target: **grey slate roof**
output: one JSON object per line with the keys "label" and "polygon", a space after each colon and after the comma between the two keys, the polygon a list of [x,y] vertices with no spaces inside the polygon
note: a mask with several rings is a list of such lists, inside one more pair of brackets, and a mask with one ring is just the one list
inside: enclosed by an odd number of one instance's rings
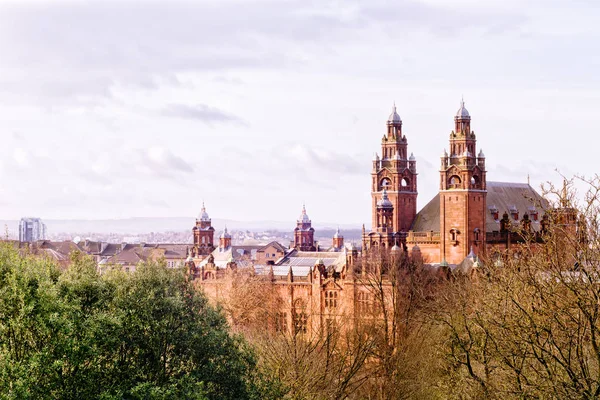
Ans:
{"label": "grey slate roof", "polygon": [[[538,222],[532,221],[532,228],[537,231],[540,227],[539,222],[545,210],[548,206],[546,201],[527,183],[498,182],[487,181],[487,188],[486,232],[500,231],[500,223],[494,219],[493,215],[490,209],[494,207],[498,210],[499,220],[506,211],[510,215],[510,211],[513,207],[517,209],[519,213],[519,220],[526,214],[530,214],[532,206],[536,208],[538,213]],[[438,193],[432,200],[419,211],[414,221],[411,229],[416,232],[440,231],[440,198]]]}

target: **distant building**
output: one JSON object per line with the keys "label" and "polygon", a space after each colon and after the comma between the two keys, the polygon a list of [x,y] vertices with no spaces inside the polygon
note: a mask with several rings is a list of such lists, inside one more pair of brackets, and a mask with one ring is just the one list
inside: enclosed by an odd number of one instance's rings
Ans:
{"label": "distant building", "polygon": [[46,239],[46,226],[40,218],[21,218],[19,226],[19,242],[32,242]]}

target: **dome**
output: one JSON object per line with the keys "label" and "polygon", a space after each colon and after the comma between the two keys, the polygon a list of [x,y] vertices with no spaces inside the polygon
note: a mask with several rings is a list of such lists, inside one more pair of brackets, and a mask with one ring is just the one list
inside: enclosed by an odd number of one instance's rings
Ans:
{"label": "dome", "polygon": [[383,208],[392,208],[393,206],[392,202],[389,200],[386,189],[384,189],[382,195],[382,197],[380,201],[378,201],[377,206]]}
{"label": "dome", "polygon": [[485,158],[485,156],[482,150],[483,149],[481,149],[478,156],[480,158]]}
{"label": "dome", "polygon": [[409,161],[416,161],[416,159],[413,153],[412,152],[409,158]]}
{"label": "dome", "polygon": [[395,153],[395,154],[393,159],[396,160],[401,160],[401,158],[398,151]]}
{"label": "dome", "polygon": [[402,122],[400,117],[396,110],[396,106],[394,102],[393,110],[388,119],[388,123],[400,123]]}
{"label": "dome", "polygon": [[399,251],[402,249],[396,244],[391,248],[391,251],[397,252],[395,251]]}
{"label": "dome", "polygon": [[228,232],[227,228],[226,226],[223,232],[220,236],[220,239],[230,239],[231,237],[231,236]]}
{"label": "dome", "polygon": [[302,211],[300,216],[298,222],[306,223],[310,223],[310,219],[306,212],[305,205],[303,205]]}
{"label": "dome", "polygon": [[338,227],[333,237],[335,239],[343,238],[343,237],[340,233],[339,227]]}
{"label": "dome", "polygon": [[464,101],[465,100],[461,101],[461,105],[459,109],[456,114],[456,117],[459,118],[470,118],[470,115],[468,111],[465,107],[465,105]]}
{"label": "dome", "polygon": [[198,217],[199,220],[207,222],[208,221],[210,221],[210,218],[207,212],[203,201],[201,212]]}

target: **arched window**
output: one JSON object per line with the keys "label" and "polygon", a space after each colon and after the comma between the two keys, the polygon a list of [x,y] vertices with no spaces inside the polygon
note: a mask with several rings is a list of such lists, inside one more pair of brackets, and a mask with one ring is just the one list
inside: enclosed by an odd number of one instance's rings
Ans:
{"label": "arched window", "polygon": [[402,178],[401,182],[401,186],[404,188],[406,188],[410,186],[410,182],[409,182],[408,178],[404,177],[406,178]]}
{"label": "arched window", "polygon": [[458,229],[457,229],[454,228],[449,231],[451,237],[451,241],[456,242],[458,241],[458,234],[460,233]]}
{"label": "arched window", "polygon": [[391,186],[391,182],[389,178],[383,178],[380,183],[380,191],[384,190],[382,189],[387,189]]}
{"label": "arched window", "polygon": [[460,176],[454,175],[452,176],[451,176],[448,182],[449,189],[450,188],[460,188],[461,182]]}

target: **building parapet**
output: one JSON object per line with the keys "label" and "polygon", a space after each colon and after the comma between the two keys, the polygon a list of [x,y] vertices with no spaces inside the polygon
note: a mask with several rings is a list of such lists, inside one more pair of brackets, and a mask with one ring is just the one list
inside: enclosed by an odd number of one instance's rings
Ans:
{"label": "building parapet", "polygon": [[406,242],[411,244],[414,243],[440,243],[440,232],[429,231],[423,232],[419,232],[409,231],[406,238]]}

